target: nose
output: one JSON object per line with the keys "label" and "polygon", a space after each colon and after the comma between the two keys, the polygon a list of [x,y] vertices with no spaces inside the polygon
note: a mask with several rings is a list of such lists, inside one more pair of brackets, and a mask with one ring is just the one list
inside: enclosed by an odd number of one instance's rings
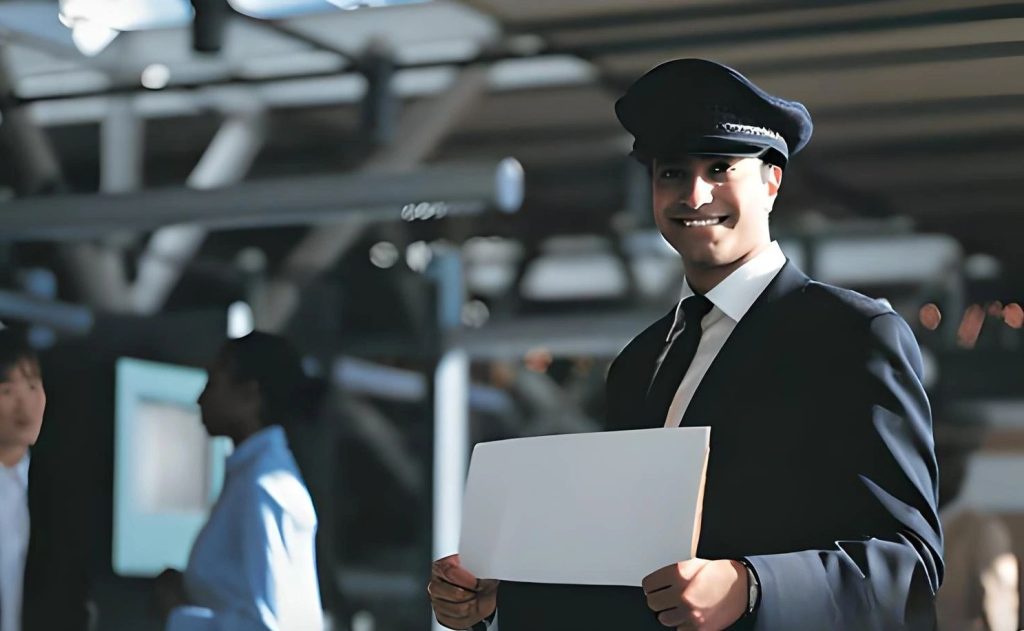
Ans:
{"label": "nose", "polygon": [[713,183],[706,180],[699,175],[695,175],[692,179],[688,190],[682,197],[681,201],[691,208],[695,210],[706,204],[711,202],[713,198]]}

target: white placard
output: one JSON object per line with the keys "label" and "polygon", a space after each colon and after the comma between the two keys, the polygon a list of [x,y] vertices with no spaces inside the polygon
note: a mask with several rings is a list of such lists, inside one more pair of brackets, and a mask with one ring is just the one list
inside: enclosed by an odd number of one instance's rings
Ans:
{"label": "white placard", "polygon": [[478,577],[538,583],[639,586],[646,575],[665,565],[694,557],[697,542],[711,428],[690,428],[665,428],[524,438],[478,444],[473,452],[465,494],[459,554],[462,565]]}

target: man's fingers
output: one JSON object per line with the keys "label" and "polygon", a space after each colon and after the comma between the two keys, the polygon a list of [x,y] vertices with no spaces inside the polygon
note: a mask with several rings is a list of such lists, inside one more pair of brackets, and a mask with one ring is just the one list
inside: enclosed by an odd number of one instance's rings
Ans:
{"label": "man's fingers", "polygon": [[489,593],[496,590],[501,582],[496,579],[478,579],[476,587],[478,593]]}
{"label": "man's fingers", "polygon": [[446,582],[442,580],[435,580],[428,583],[427,590],[432,602],[437,601],[442,601],[456,604],[467,603],[479,598],[477,593]]}
{"label": "man's fingers", "polygon": [[465,605],[454,605],[442,603],[436,603],[433,607],[435,615],[442,624],[448,624],[452,622],[459,622],[473,620],[471,624],[475,623],[474,617],[475,611]]}
{"label": "man's fingers", "polygon": [[453,602],[438,598],[432,595],[431,598],[431,605],[436,615],[445,617],[449,619],[462,620],[469,618],[477,613],[478,605],[475,598],[468,601],[458,602]]}
{"label": "man's fingers", "polygon": [[478,578],[461,566],[458,560],[458,555],[452,555],[435,561],[432,565],[432,575],[442,579],[449,583],[473,591],[477,591]]}
{"label": "man's fingers", "polygon": [[672,609],[681,605],[681,592],[679,588],[668,588],[647,595],[647,604],[650,609],[657,613]]}
{"label": "man's fingers", "polygon": [[441,624],[454,629],[464,629],[474,624],[480,620],[481,616],[478,609],[478,604],[475,598],[469,602],[457,603],[452,603],[432,598],[431,604],[436,618]]}
{"label": "man's fingers", "polygon": [[432,565],[431,579],[427,586],[427,590],[436,619],[441,624],[452,629],[465,629],[480,621],[483,617],[481,611],[482,603],[487,601],[489,607],[493,606],[494,593],[497,589],[499,581],[490,579],[479,579],[460,565],[458,554],[436,560]]}
{"label": "man's fingers", "polygon": [[678,581],[678,572],[675,564],[662,568],[650,574],[642,580],[642,588],[645,594],[650,594],[662,590]]}
{"label": "man's fingers", "polygon": [[692,624],[692,617],[689,613],[678,608],[673,608],[658,614],[657,619],[662,625],[670,628],[683,629],[689,630],[695,628]]}
{"label": "man's fingers", "polygon": [[460,617],[448,616],[438,612],[435,609],[435,618],[444,627],[455,630],[463,630],[471,628],[475,623],[472,618],[466,617]]}

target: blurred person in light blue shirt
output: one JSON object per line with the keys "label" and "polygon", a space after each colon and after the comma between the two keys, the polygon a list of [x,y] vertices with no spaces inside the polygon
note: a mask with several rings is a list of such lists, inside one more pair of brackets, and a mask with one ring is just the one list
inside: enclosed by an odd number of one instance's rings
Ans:
{"label": "blurred person in light blue shirt", "polygon": [[236,448],[227,460],[224,486],[207,522],[194,543],[185,573],[167,569],[157,580],[157,600],[167,617],[166,631],[320,631],[324,624],[316,568],[315,539],[317,519],[312,501],[289,447],[282,425],[301,419],[322,388],[304,375],[298,354],[284,338],[256,331],[244,337],[227,341],[208,370],[208,383],[199,398],[203,424],[211,436],[228,436]]}

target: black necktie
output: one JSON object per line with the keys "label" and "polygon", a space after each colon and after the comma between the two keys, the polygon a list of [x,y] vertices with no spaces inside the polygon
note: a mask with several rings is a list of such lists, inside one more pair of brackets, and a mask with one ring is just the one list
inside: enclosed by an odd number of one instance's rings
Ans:
{"label": "black necktie", "polygon": [[695,355],[702,334],[701,323],[702,319],[711,309],[713,305],[706,297],[698,294],[687,298],[682,302],[683,320],[683,329],[675,339],[664,359],[648,392],[646,400],[646,409],[648,417],[656,427],[663,425],[675,394]]}

